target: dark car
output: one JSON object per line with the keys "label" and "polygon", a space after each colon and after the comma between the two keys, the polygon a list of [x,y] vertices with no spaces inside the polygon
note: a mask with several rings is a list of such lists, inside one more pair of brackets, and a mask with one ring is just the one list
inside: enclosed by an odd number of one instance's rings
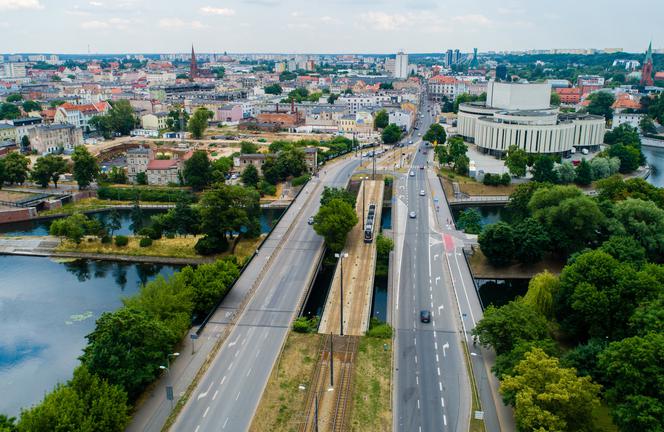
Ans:
{"label": "dark car", "polygon": [[430,323],[431,319],[431,314],[429,310],[421,310],[420,313],[420,321],[423,323]]}

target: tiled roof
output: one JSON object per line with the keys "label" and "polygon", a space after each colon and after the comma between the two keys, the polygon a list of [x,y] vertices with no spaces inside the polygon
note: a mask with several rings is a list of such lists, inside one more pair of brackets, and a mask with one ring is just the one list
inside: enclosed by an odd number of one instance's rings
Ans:
{"label": "tiled roof", "polygon": [[175,159],[167,160],[160,160],[156,159],[152,160],[148,163],[147,170],[159,170],[175,168],[179,165],[179,161]]}
{"label": "tiled roof", "polygon": [[434,77],[429,80],[440,84],[455,84],[459,81],[454,77],[448,76],[439,75]]}

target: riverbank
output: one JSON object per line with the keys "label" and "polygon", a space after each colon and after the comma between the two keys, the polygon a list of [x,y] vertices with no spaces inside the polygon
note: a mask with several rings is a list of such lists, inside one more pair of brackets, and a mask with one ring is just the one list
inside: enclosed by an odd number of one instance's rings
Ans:
{"label": "riverbank", "polygon": [[530,279],[537,274],[547,270],[556,275],[560,274],[565,263],[548,257],[537,263],[528,265],[518,263],[503,267],[496,267],[490,264],[485,256],[477,245],[473,250],[472,254],[466,255],[472,275],[476,279]]}

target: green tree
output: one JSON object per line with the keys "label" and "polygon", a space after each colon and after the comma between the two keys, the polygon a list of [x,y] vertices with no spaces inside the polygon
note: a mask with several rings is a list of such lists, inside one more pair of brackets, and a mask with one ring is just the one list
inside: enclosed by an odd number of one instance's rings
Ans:
{"label": "green tree", "polygon": [[612,106],[615,101],[614,97],[610,92],[599,91],[591,94],[588,98],[590,102],[586,110],[591,114],[602,116],[608,121],[612,118],[613,112]]}
{"label": "green tree", "polygon": [[443,126],[437,123],[433,123],[424,135],[423,140],[433,143],[435,145],[440,144],[445,144],[447,137],[445,130]]}
{"label": "green tree", "polygon": [[99,167],[96,158],[90,154],[86,147],[82,146],[76,146],[72,155],[73,167],[73,176],[77,183],[80,189],[83,189],[90,185],[97,177],[99,173]]}
{"label": "green tree", "polygon": [[185,183],[195,191],[200,191],[209,185],[212,179],[212,167],[207,152],[200,150],[196,150],[189,159],[185,161],[182,173]]}
{"label": "green tree", "polygon": [[242,181],[245,186],[257,187],[259,180],[260,180],[258,171],[256,167],[252,164],[248,164],[242,173],[241,176]]}
{"label": "green tree", "polygon": [[526,175],[527,159],[527,154],[524,150],[520,148],[515,145],[511,145],[508,149],[505,164],[511,174],[516,177],[522,177]]}
{"label": "green tree", "polygon": [[5,119],[12,120],[20,117],[21,113],[18,107],[11,103],[0,103],[0,120]]}
{"label": "green tree", "polygon": [[664,211],[658,207],[651,201],[645,201],[641,199],[635,199],[629,198],[616,204],[614,210],[616,219],[621,222],[624,229],[627,234],[638,240],[645,249],[648,255],[653,259],[661,257],[664,252]]}
{"label": "green tree", "polygon": [[31,173],[32,180],[38,183],[42,187],[47,187],[49,182],[52,181],[57,189],[57,183],[61,174],[64,174],[67,170],[67,166],[65,160],[60,156],[53,155],[49,154],[49,155],[44,156],[37,159]]}
{"label": "green tree", "polygon": [[89,218],[82,214],[78,213],[75,213],[70,216],[63,218],[54,220],[49,227],[49,231],[50,235],[65,237],[78,244],[85,235],[103,235],[103,230],[100,222],[95,218]]}
{"label": "green tree", "polygon": [[208,126],[208,121],[214,117],[213,112],[203,107],[200,108],[198,108],[190,118],[188,122],[188,129],[194,139],[199,139],[203,138],[204,133]]}
{"label": "green tree", "polygon": [[543,272],[539,273],[532,278],[529,283],[527,292],[523,299],[524,304],[529,306],[542,315],[548,318],[552,318],[554,310],[554,299],[558,293],[559,285],[558,277],[546,270]]}
{"label": "green tree", "polygon": [[217,184],[203,194],[200,207],[201,221],[201,231],[216,243],[219,251],[227,250],[229,244],[228,239],[232,233],[241,233],[246,237],[253,237],[260,234],[260,226],[259,222],[260,210],[259,202],[260,196],[258,192],[250,188],[234,185]]}
{"label": "green tree", "polygon": [[651,117],[647,116],[645,116],[640,120],[639,125],[640,128],[643,133],[652,134],[656,134],[657,130],[653,121]]}
{"label": "green tree", "polygon": [[197,210],[195,210],[187,200],[183,198],[179,198],[176,203],[176,207],[169,211],[171,218],[172,226],[175,232],[180,235],[197,234],[200,228],[200,216]]}
{"label": "green tree", "polygon": [[118,184],[125,184],[128,182],[128,178],[125,169],[121,167],[114,166],[108,173],[108,179],[111,183]]}
{"label": "green tree", "polygon": [[290,177],[298,177],[307,172],[307,168],[305,160],[305,154],[303,150],[299,148],[289,148],[279,152],[275,161],[275,167],[279,177],[279,180],[284,180]]}
{"label": "green tree", "polygon": [[640,146],[640,138],[637,129],[626,123],[624,123],[606,132],[604,138],[604,142],[607,144],[612,145],[620,143],[627,146]]}
{"label": "green tree", "polygon": [[135,400],[145,387],[155,379],[160,371],[159,366],[163,364],[168,354],[181,335],[176,335],[162,322],[152,318],[145,312],[124,307],[112,313],[104,312],[97,321],[95,330],[86,336],[88,343],[81,358],[82,363],[96,374],[110,383],[120,385],[126,390],[130,400]]}
{"label": "green tree", "polygon": [[514,375],[504,377],[500,389],[505,401],[515,407],[515,422],[519,431],[585,431],[590,432],[594,430],[592,411],[599,406],[599,392],[601,387],[591,381],[589,377],[577,377],[574,369],[562,368],[556,358],[548,356],[543,350],[534,347],[514,369]]}
{"label": "green tree", "polygon": [[[166,121],[166,125],[169,130],[173,132],[179,132],[185,129],[189,121],[189,114],[180,106],[175,106],[177,107],[169,112]],[[182,117],[182,128],[180,122],[180,117]]]}
{"label": "green tree", "polygon": [[547,355],[554,356],[558,356],[560,351],[558,346],[553,339],[541,339],[539,340],[518,340],[512,349],[497,356],[492,370],[498,379],[501,380],[507,376],[511,376],[515,374],[515,367],[524,359],[525,355],[535,348],[542,349]]}
{"label": "green tree", "polygon": [[624,235],[613,235],[599,248],[621,262],[627,262],[639,267],[646,262],[646,251],[640,242],[633,237]]}
{"label": "green tree", "polygon": [[122,225],[121,222],[121,218],[120,213],[114,207],[109,214],[109,217],[106,226],[109,231],[109,234],[112,240],[114,232],[120,229]]}
{"label": "green tree", "polygon": [[130,228],[135,235],[143,229],[144,225],[144,215],[138,201],[135,201],[132,207],[130,215],[131,221]]}
{"label": "green tree", "polygon": [[111,138],[114,133],[123,135],[127,135],[137,126],[137,120],[133,110],[128,100],[121,100],[111,103],[111,107],[107,114],[96,116],[90,119],[89,125],[103,134],[104,138]]}
{"label": "green tree", "polygon": [[578,168],[575,169],[574,165],[568,161],[563,161],[562,163],[555,166],[555,172],[559,183],[564,184],[568,184],[574,182],[576,178],[577,174]]}
{"label": "green tree", "polygon": [[337,198],[334,198],[325,205],[321,206],[318,212],[314,217],[314,223],[313,227],[316,233],[324,237],[327,247],[334,252],[339,252],[344,248],[346,240],[348,234],[358,221],[357,215],[353,207],[347,202]]}
{"label": "green tree", "polygon": [[29,137],[27,135],[23,135],[21,138],[20,144],[21,148],[22,151],[26,152],[30,149],[31,145]]}
{"label": "green tree", "polygon": [[632,146],[624,145],[621,143],[616,143],[618,144],[611,145],[608,150],[608,155],[613,158],[614,156],[620,160],[620,166],[619,171],[622,173],[629,173],[639,168],[643,160],[643,156],[640,149]]}
{"label": "green tree", "polygon": [[527,218],[513,226],[515,243],[515,257],[521,264],[533,264],[540,261],[545,253],[550,247],[550,240],[548,232],[542,225],[532,218]]}
{"label": "green tree", "polygon": [[448,153],[451,161],[454,162],[461,156],[466,156],[467,151],[468,147],[463,140],[463,138],[459,136],[451,137],[448,141]]}
{"label": "green tree", "polygon": [[22,411],[20,421],[17,426],[17,430],[21,432],[46,431],[124,431],[130,420],[130,408],[128,404],[126,392],[119,386],[110,384],[91,372],[84,366],[80,366],[75,369],[73,378],[65,385],[59,385],[37,405]]}
{"label": "green tree", "polygon": [[321,196],[320,202],[321,206],[324,206],[334,199],[339,199],[348,203],[350,206],[354,208],[356,203],[356,198],[354,194],[343,188],[338,188],[325,186]]}
{"label": "green tree", "polygon": [[330,94],[327,99],[327,102],[330,104],[334,104],[339,97],[340,97],[339,94]]}
{"label": "green tree", "polygon": [[552,91],[550,98],[550,105],[555,106],[559,106],[561,103],[561,99],[559,95],[559,94],[554,91]]}
{"label": "green tree", "polygon": [[385,127],[382,133],[382,139],[385,144],[393,144],[397,142],[401,139],[402,133],[402,129],[395,124],[390,124]]}
{"label": "green tree", "polygon": [[192,270],[190,266],[182,273],[182,277],[185,278],[187,285],[192,287],[193,291],[193,297],[194,315],[199,316],[205,316],[224,296],[240,273],[237,262],[230,258],[215,261],[214,263],[200,265],[196,270]]}
{"label": "green tree", "polygon": [[28,177],[28,173],[29,159],[17,152],[12,152],[3,158],[4,176],[5,181],[11,184],[23,184]]}
{"label": "green tree", "polygon": [[12,93],[6,97],[6,101],[9,102],[19,102],[23,100],[23,96],[19,93]]}
{"label": "green tree", "polygon": [[282,87],[278,84],[274,84],[263,87],[266,94],[280,95],[283,91]]}
{"label": "green tree", "polygon": [[550,157],[546,155],[538,155],[535,159],[532,170],[533,180],[537,182],[541,182],[556,183],[558,179],[555,171],[554,170],[554,160]]}
{"label": "green tree", "polygon": [[258,153],[258,146],[255,144],[251,142],[247,141],[242,141],[240,144],[240,153],[243,154],[254,154]]}
{"label": "green tree", "polygon": [[387,127],[389,123],[389,116],[386,110],[382,109],[377,112],[374,119],[374,125],[376,129],[383,129]]}
{"label": "green tree", "polygon": [[140,172],[135,175],[136,182],[137,184],[142,185],[146,185],[148,184],[148,180],[146,172]]}
{"label": "green tree", "polygon": [[664,351],[664,333],[659,332],[628,338],[610,344],[608,348],[599,354],[599,367],[609,385],[606,391],[606,396],[613,411],[614,420],[621,430],[630,431],[654,431],[662,429],[664,416],[664,386],[662,382],[664,375],[664,367],[662,361],[662,355]]}
{"label": "green tree", "polygon": [[514,190],[510,195],[509,200],[506,206],[509,216],[511,220],[517,222],[529,217],[531,213],[528,206],[532,196],[535,191],[545,186],[544,184],[532,181],[526,183],[518,184]]}
{"label": "green tree", "polygon": [[584,157],[576,168],[576,172],[575,179],[576,183],[580,185],[589,185],[592,181],[592,169],[590,164]]}
{"label": "green tree", "polygon": [[482,228],[481,221],[481,214],[477,209],[473,208],[469,208],[461,212],[456,223],[457,227],[462,230],[466,233],[471,234],[479,234]]}
{"label": "green tree", "polygon": [[506,266],[512,262],[516,249],[513,227],[503,222],[498,223],[489,225],[484,228],[480,234],[478,239],[481,250],[491,264],[495,266]]}
{"label": "green tree", "polygon": [[454,164],[454,172],[460,175],[468,175],[469,165],[470,161],[467,155],[464,154],[456,157],[453,162]]}
{"label": "green tree", "polygon": [[230,172],[233,166],[233,162],[232,158],[228,157],[220,157],[220,158],[212,162],[212,177],[213,181],[218,182],[224,182],[225,178]]}
{"label": "green tree", "polygon": [[37,102],[30,100],[23,102],[22,106],[25,112],[27,113],[35,111],[41,111],[41,105]]}
{"label": "green tree", "polygon": [[477,336],[481,344],[486,347],[491,346],[499,355],[511,351],[520,341],[534,341],[548,338],[548,324],[546,318],[534,309],[520,300],[515,300],[501,307],[490,305],[486,308],[483,318],[478,322],[472,333]]}

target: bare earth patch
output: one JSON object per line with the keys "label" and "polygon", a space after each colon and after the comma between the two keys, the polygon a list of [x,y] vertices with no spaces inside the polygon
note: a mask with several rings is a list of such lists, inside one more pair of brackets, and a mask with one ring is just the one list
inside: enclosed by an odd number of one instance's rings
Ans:
{"label": "bare earth patch", "polygon": [[475,247],[473,255],[469,257],[469,263],[474,277],[481,279],[497,279],[520,278],[531,278],[537,274],[547,270],[556,275],[560,274],[565,263],[561,261],[548,257],[546,257],[541,261],[535,264],[528,265],[514,264],[504,267],[496,267],[490,264],[486,257],[478,247]]}

